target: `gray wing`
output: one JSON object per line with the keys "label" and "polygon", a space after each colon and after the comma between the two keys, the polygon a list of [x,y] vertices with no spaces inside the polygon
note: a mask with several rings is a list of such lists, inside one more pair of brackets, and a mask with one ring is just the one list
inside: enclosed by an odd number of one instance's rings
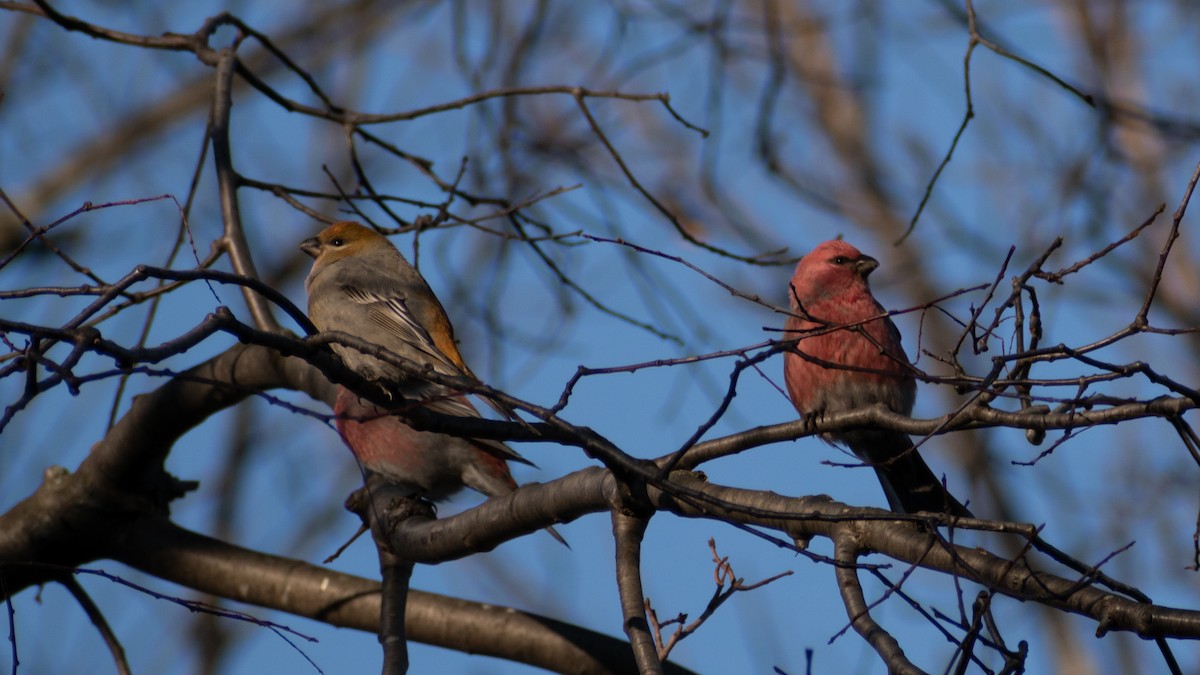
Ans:
{"label": "gray wing", "polygon": [[398,295],[383,295],[351,285],[344,285],[342,290],[350,301],[360,305],[365,309],[370,320],[415,353],[405,354],[397,354],[422,363],[431,364],[436,371],[448,375],[461,376],[465,374],[458,366],[439,350],[429,333],[416,319],[405,303],[404,298]]}

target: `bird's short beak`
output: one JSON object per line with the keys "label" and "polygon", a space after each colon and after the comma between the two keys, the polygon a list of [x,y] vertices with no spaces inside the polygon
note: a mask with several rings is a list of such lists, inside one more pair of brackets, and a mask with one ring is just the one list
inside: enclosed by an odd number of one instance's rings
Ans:
{"label": "bird's short beak", "polygon": [[315,237],[311,237],[302,241],[299,247],[306,254],[314,258],[318,256],[320,248],[320,241]]}
{"label": "bird's short beak", "polygon": [[861,255],[854,264],[855,269],[864,279],[879,266],[878,260],[868,255]]}

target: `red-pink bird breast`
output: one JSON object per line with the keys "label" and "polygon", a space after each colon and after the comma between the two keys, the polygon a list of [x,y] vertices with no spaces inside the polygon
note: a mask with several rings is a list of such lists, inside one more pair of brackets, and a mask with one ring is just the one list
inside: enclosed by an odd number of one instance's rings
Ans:
{"label": "red-pink bird breast", "polygon": [[795,350],[811,358],[790,352],[785,355],[785,380],[790,397],[800,414],[849,410],[881,403],[902,414],[909,414],[915,401],[915,382],[898,332],[882,307],[871,294],[866,277],[879,263],[845,241],[829,241],[818,246],[798,263],[789,290],[793,314],[785,324],[785,339],[799,338]]}

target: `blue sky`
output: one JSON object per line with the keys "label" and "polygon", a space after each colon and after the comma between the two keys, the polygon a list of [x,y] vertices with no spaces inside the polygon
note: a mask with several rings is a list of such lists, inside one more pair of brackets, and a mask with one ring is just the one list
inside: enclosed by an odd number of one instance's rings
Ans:
{"label": "blue sky", "polygon": [[[793,256],[840,233],[882,262],[871,283],[884,305],[901,308],[933,299],[907,295],[906,252],[943,293],[992,280],[1010,244],[1018,246],[1010,272],[1024,268],[1056,235],[1068,240],[1052,267],[1063,267],[1141,222],[1158,204],[1142,183],[1157,180],[1171,213],[1197,160],[1194,141],[1148,138],[1160,161],[1153,173],[1113,159],[1127,148],[1098,128],[1098,113],[1046,79],[980,48],[972,68],[977,113],[905,252],[865,223],[799,196],[754,160],[758,74],[730,68],[717,105],[709,98],[716,73],[707,48],[673,51],[682,31],[653,4],[633,3],[625,26],[613,21],[609,6],[557,12],[519,84],[577,84],[635,92],[668,92],[678,112],[714,133],[707,139],[679,127],[654,103],[592,100],[592,110],[631,166],[660,199],[675,199],[698,215],[697,236],[742,254],[787,246]],[[527,249],[458,226],[421,235],[418,261],[453,319],[467,360],[487,382],[535,403],[551,404],[578,366],[618,366],[752,345],[774,336],[782,317],[729,294],[683,266],[599,242],[547,247],[554,262],[607,305],[679,338],[672,342],[595,310],[564,289]],[[1149,420],[1085,433],[1031,468],[1010,465],[1039,453],[1012,429],[980,433],[999,453],[994,470],[1026,520],[1039,523],[1059,547],[1093,563],[1136,538],[1138,546],[1114,560],[1112,571],[1166,605],[1196,607],[1195,580],[1178,572],[1189,562],[1197,471],[1165,422]],[[790,570],[794,575],[734,598],[672,656],[700,672],[805,672],[805,648],[814,649],[814,672],[880,672],[876,656],[852,632],[829,642],[846,624],[831,570],[726,526],[663,515],[654,518],[645,547],[645,588],[660,616],[699,615],[712,590],[708,538],[748,582]],[[212,74],[189,55],[147,52],[65,33],[46,22],[0,11],[0,36],[27,29],[40,47],[18,63],[0,104],[0,186],[18,202],[57,164],[186,80]],[[832,26],[839,53],[877,107],[871,138],[899,212],[911,215],[963,115],[962,60],[968,37],[936,4],[813,3]],[[249,403],[248,462],[228,530],[238,544],[319,564],[357,525],[340,505],[359,477],[334,431],[258,399]],[[601,513],[561,527],[571,551],[538,534],[470,559],[417,569],[412,587],[537,612],[619,636],[609,519]],[[409,110],[477,92],[454,61],[452,16],[445,7],[429,3],[381,16],[378,32],[351,39],[338,29],[294,56],[346,106],[371,112]],[[622,180],[603,152],[584,153],[592,174],[522,149],[510,157],[528,172],[524,180],[479,189],[517,199],[563,186],[580,186],[532,211],[558,231],[621,237],[686,259],[740,289],[782,304],[790,268],[742,266],[686,243]],[[594,428],[637,457],[656,457],[675,449],[715,410],[733,362],[720,361],[588,378],[577,389],[564,418]],[[116,382],[87,385],[77,398],[60,389],[41,396],[5,430],[0,446],[0,509],[31,493],[49,464],[76,467],[106,426]],[[296,186],[329,190],[322,166],[346,178],[345,146],[336,127],[290,114],[243,90],[234,106],[235,164],[246,176]],[[795,495],[826,493],[851,504],[885,504],[871,471],[827,466],[848,456],[812,438],[764,447],[702,467],[713,482]],[[89,201],[128,200],[165,194],[184,200],[205,127],[202,111],[46,203],[33,217],[43,224]],[[1148,260],[1133,246],[1082,272],[1065,287],[1039,286],[1049,343],[1085,344],[1129,322],[1143,291],[1129,271]],[[82,213],[55,231],[84,263],[109,280],[143,262],[162,265],[174,240],[179,209],[165,200]],[[107,656],[98,636],[63,589],[53,586],[14,598],[22,672],[93,672]],[[1140,4],[1133,19],[1141,51],[1136,92],[1156,110],[1181,116],[1194,108],[1195,26],[1157,2]],[[162,634],[191,625],[187,610],[85,577],[139,672],[190,673],[196,655]],[[976,8],[1005,44],[1075,83],[1095,84],[1065,13],[1037,3],[979,2]],[[307,16],[290,4],[193,2],[183,9],[114,8],[105,3],[63,3],[59,9],[105,25],[146,35],[194,31],[205,17],[227,8],[273,36]],[[266,194],[242,190],[242,213],[260,271],[282,277],[281,290],[302,306],[305,260],[295,246],[320,225]],[[174,505],[177,522],[203,532],[215,530],[215,486],[236,436],[239,412],[219,414],[178,443],[166,468],[202,488]],[[505,159],[488,142],[487,116],[457,111],[371,130],[427,158],[447,177],[463,155],[482,173]],[[827,188],[844,179],[827,142],[803,121],[810,101],[795,87],[782,98],[774,138],[779,156]],[[326,673],[373,671],[380,661],[376,637],[253,608],[239,608],[318,638],[298,647]],[[795,418],[780,391],[782,363],[776,359],[742,380],[733,407],[706,438]],[[306,672],[308,662],[282,640],[262,629],[225,622],[240,637],[221,673]],[[165,301],[150,334],[150,344],[178,335],[222,303],[247,316],[235,290],[192,285]],[[940,669],[954,647],[894,598],[873,613],[922,667]],[[1104,354],[1117,362],[1145,358],[1184,382],[1195,382],[1194,340],[1139,337]],[[1049,640],[1032,607],[1000,598],[994,610],[1010,644],[1030,640],[1029,672],[1055,672]],[[412,644],[413,672],[523,673],[527,667]],[[539,468],[517,467],[517,481],[546,481],[595,463],[571,448],[526,444],[517,448]],[[26,257],[0,271],[0,289],[83,283],[53,257]],[[387,192],[436,202],[440,193],[417,173],[378,153],[366,153],[367,166]],[[588,136],[570,98],[558,96],[515,104],[544,128],[561,125],[563,142]],[[201,258],[220,229],[212,172],[206,167],[190,227]],[[49,323],[66,320],[82,300],[5,301],[4,316]],[[487,24],[475,17],[461,35],[462,55],[495,87]],[[1068,624],[1098,672],[1121,672],[1108,643],[1128,637],[1091,638],[1092,623],[1072,618]],[[908,593],[949,613],[955,610],[952,585],[942,576],[918,572],[905,583]],[[378,576],[374,551],[362,540],[330,567],[366,577]],[[930,441],[923,453],[954,487],[964,481],[942,438]],[[713,176],[734,207],[723,213],[696,198],[711,160]],[[103,325],[104,335],[133,342],[145,314],[130,311]],[[184,369],[233,344],[220,336],[168,363]],[[93,565],[166,593],[193,594],[102,560]],[[947,398],[923,384],[915,416],[943,415]],[[756,27],[749,22],[728,34],[731,48],[753,50]],[[1163,393],[1134,380],[1108,389],[1114,395],[1148,397]],[[912,356],[921,330],[919,315],[897,318]],[[961,318],[982,298],[976,293],[942,305]],[[275,79],[285,94],[310,100],[297,79]],[[120,407],[158,380],[133,378]],[[1178,254],[1194,262],[1198,245],[1186,237],[1189,215]],[[478,502],[466,493],[440,509],[451,514]],[[1103,196],[1092,200],[1068,190],[1073,179]],[[11,377],[0,385],[6,405],[21,389]],[[1046,368],[1041,375],[1078,376],[1078,366]],[[519,23],[535,5],[516,2],[510,20]],[[1198,661],[1192,645],[1178,644],[1184,666]],[[1155,245],[1165,233],[1165,219],[1144,236]],[[744,215],[749,234],[738,235],[731,214]],[[413,237],[398,236],[394,243],[412,256]],[[409,220],[429,210],[399,207]],[[858,15],[873,7],[878,25]],[[881,589],[866,579],[869,599]]]}

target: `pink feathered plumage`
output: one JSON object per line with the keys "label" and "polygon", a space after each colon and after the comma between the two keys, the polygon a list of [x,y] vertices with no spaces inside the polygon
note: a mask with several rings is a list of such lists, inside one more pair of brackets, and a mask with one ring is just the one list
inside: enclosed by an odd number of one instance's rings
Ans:
{"label": "pink feathered plumage", "polygon": [[[911,415],[916,395],[916,383],[898,331],[871,293],[866,277],[878,266],[878,261],[841,240],[822,242],[798,263],[789,290],[791,309],[795,315],[787,320],[785,338],[800,338],[794,350],[785,354],[784,373],[789,396],[800,415],[836,413],[882,404],[898,414]],[[874,468],[893,511],[904,513],[935,512],[970,517],[970,512],[944,489],[940,481],[919,456],[907,434],[889,430],[854,430],[825,434],[825,441],[845,443],[853,453]],[[822,330],[839,326],[848,326],[834,330]]]}

